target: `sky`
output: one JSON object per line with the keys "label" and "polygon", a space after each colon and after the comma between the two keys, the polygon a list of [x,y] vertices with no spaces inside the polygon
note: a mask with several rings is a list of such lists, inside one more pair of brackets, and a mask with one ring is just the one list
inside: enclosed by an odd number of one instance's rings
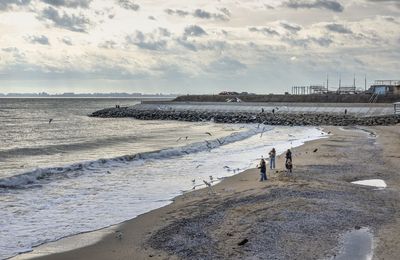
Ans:
{"label": "sky", "polygon": [[336,87],[341,76],[343,85],[351,85],[355,74],[358,86],[363,88],[365,74],[369,83],[376,79],[400,79],[400,0],[249,0],[245,1],[227,0],[202,1],[167,0],[0,0],[0,92],[38,92],[45,91],[49,93],[125,92],[197,94],[231,91],[262,93],[280,93],[291,90],[292,86],[315,84],[323,84],[329,74],[331,89]]}

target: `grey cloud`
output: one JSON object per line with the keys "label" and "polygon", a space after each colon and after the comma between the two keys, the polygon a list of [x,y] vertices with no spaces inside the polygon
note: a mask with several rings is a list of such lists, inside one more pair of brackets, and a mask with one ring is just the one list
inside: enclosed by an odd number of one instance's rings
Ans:
{"label": "grey cloud", "polygon": [[4,10],[3,11],[8,9],[10,5],[15,5],[20,6],[29,5],[31,1],[32,0],[1,0],[0,3],[0,10]]}
{"label": "grey cloud", "polygon": [[283,42],[284,41],[290,45],[293,46],[298,46],[306,48],[312,43],[314,43],[322,47],[327,47],[334,42],[330,38],[326,37],[318,37],[320,38],[312,37],[308,37],[306,38],[283,38]]}
{"label": "grey cloud", "polygon": [[137,11],[140,9],[140,6],[132,1],[130,0],[119,0],[117,1],[120,6],[126,9]]}
{"label": "grey cloud", "polygon": [[179,44],[187,49],[188,49],[195,52],[197,51],[197,47],[192,43],[188,41],[186,37],[181,37],[183,38],[179,38],[176,40],[178,44]]}
{"label": "grey cloud", "polygon": [[329,38],[325,37],[314,38],[316,37],[312,37],[308,39],[310,39],[310,40],[319,45],[323,47],[327,47],[334,42]]}
{"label": "grey cloud", "polygon": [[253,32],[257,32],[262,33],[266,35],[274,35],[279,36],[280,34],[275,30],[268,27],[263,27],[259,28],[255,27],[251,27],[250,26],[249,31]]}
{"label": "grey cloud", "polygon": [[196,25],[192,25],[187,27],[184,29],[184,36],[190,36],[199,37],[205,35],[207,35],[206,31],[201,27]]}
{"label": "grey cloud", "polygon": [[198,18],[205,19],[210,19],[221,20],[226,21],[224,20],[229,20],[229,16],[226,15],[225,12],[228,12],[229,14],[229,10],[225,8],[224,7],[224,14],[211,13],[201,9],[197,9],[193,12],[193,16]]}
{"label": "grey cloud", "polygon": [[65,37],[61,39],[62,42],[67,45],[72,46],[73,45],[71,39],[69,37]]}
{"label": "grey cloud", "polygon": [[6,48],[2,48],[2,51],[10,53],[13,52],[18,52],[18,49],[15,47],[10,47]]}
{"label": "grey cloud", "polygon": [[50,45],[49,39],[46,36],[42,35],[40,36],[30,36],[27,38],[30,43],[37,44],[46,45]]}
{"label": "grey cloud", "polygon": [[167,46],[167,42],[164,38],[163,40],[162,37],[167,35],[167,30],[165,29],[159,29],[158,32],[154,33],[144,34],[144,33],[140,31],[136,31],[136,33],[132,35],[126,36],[126,40],[129,44],[133,44],[142,49],[153,50],[165,50]]}
{"label": "grey cloud", "polygon": [[331,24],[327,24],[325,27],[330,31],[343,34],[352,34],[352,31],[344,26],[345,25],[333,23]]}
{"label": "grey cloud", "polygon": [[293,33],[296,33],[302,29],[302,27],[298,25],[286,23],[287,22],[281,22],[281,26],[285,29]]}
{"label": "grey cloud", "polygon": [[109,41],[106,41],[102,43],[99,44],[100,49],[101,48],[108,49],[115,49],[116,44],[117,43],[111,40],[107,40]]}
{"label": "grey cloud", "polygon": [[47,7],[49,8],[44,9],[42,13],[42,19],[46,19],[51,21],[53,22],[55,26],[69,30],[79,32],[86,32],[87,28],[87,27],[90,23],[90,21],[82,15],[80,14],[79,16],[75,15],[69,15],[65,13],[61,14],[56,9],[52,7]]}
{"label": "grey cloud", "polygon": [[88,8],[92,0],[41,0],[44,2],[50,5],[56,6],[58,7],[62,6],[64,7],[75,8],[80,7],[84,8]]}
{"label": "grey cloud", "polygon": [[344,8],[342,4],[335,0],[289,0],[283,4],[284,6],[295,9],[299,9],[304,8],[309,9],[313,8],[326,9],[335,12],[343,12]]}
{"label": "grey cloud", "polygon": [[216,72],[220,73],[222,71],[227,72],[227,71],[231,72],[235,72],[246,69],[247,67],[246,65],[235,59],[225,56],[213,62],[209,65],[209,70],[212,72]]}
{"label": "grey cloud", "polygon": [[231,11],[230,13],[229,9],[225,8],[220,8],[219,10],[227,16],[230,17],[231,15]]}
{"label": "grey cloud", "polygon": [[367,1],[375,3],[389,4],[393,4],[395,5],[399,8],[400,8],[400,4],[399,0],[367,0]]}
{"label": "grey cloud", "polygon": [[189,12],[177,9],[173,10],[174,9],[166,9],[164,10],[167,14],[172,15],[174,15],[181,16],[181,17],[189,15]]}
{"label": "grey cloud", "polygon": [[213,13],[206,11],[202,9],[198,9],[194,10],[191,14],[190,12],[178,9],[172,10],[174,9],[165,9],[164,11],[169,15],[174,15],[178,16],[183,17],[190,15],[196,18],[205,19],[212,19],[224,21],[229,20],[230,15],[230,11],[226,8],[220,8],[222,9],[218,9],[223,13]]}

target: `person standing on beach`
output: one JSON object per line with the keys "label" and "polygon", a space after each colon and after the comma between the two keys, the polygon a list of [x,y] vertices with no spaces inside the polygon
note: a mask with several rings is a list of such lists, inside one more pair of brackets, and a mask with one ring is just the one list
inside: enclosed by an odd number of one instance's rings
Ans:
{"label": "person standing on beach", "polygon": [[288,149],[285,156],[286,160],[285,161],[285,166],[287,170],[288,174],[291,173],[292,173],[293,164],[292,163],[292,153],[290,149]]}
{"label": "person standing on beach", "polygon": [[258,167],[260,170],[260,177],[261,175],[260,181],[262,181],[267,180],[266,169],[266,163],[264,159],[262,157],[260,163]]}
{"label": "person standing on beach", "polygon": [[273,149],[269,152],[270,164],[270,169],[275,169],[275,162],[276,156],[276,152],[275,148],[271,148]]}

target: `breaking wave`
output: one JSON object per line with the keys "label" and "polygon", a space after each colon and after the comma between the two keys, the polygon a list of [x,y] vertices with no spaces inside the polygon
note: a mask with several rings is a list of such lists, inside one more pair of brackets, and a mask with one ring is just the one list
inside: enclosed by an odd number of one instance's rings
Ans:
{"label": "breaking wave", "polygon": [[257,134],[263,133],[274,128],[270,126],[259,127],[252,127],[242,132],[237,132],[225,137],[190,144],[180,147],[168,148],[160,150],[145,152],[105,159],[101,159],[76,163],[67,166],[40,168],[7,178],[0,179],[0,188],[7,189],[21,189],[34,187],[48,183],[55,180],[77,177],[84,174],[87,174],[96,169],[103,169],[103,171],[109,166],[116,166],[116,164],[125,164],[136,161],[157,160],[183,156],[189,154],[197,153],[213,149],[228,144],[243,140]]}

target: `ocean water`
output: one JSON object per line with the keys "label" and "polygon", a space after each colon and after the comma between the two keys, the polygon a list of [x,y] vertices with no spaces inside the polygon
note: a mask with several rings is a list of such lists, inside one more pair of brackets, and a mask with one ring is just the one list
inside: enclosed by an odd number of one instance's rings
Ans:
{"label": "ocean water", "polygon": [[113,225],[170,203],[172,198],[193,188],[193,182],[200,187],[204,180],[218,180],[256,166],[261,156],[266,157],[270,148],[275,147],[278,153],[322,136],[319,129],[308,127],[276,127],[260,125],[218,124],[209,122],[142,121],[131,119],[109,119],[91,118],[86,116],[95,110],[117,105],[134,105],[137,101],[130,99],[0,99],[0,210],[0,260],[31,249],[35,246],[67,236]]}

